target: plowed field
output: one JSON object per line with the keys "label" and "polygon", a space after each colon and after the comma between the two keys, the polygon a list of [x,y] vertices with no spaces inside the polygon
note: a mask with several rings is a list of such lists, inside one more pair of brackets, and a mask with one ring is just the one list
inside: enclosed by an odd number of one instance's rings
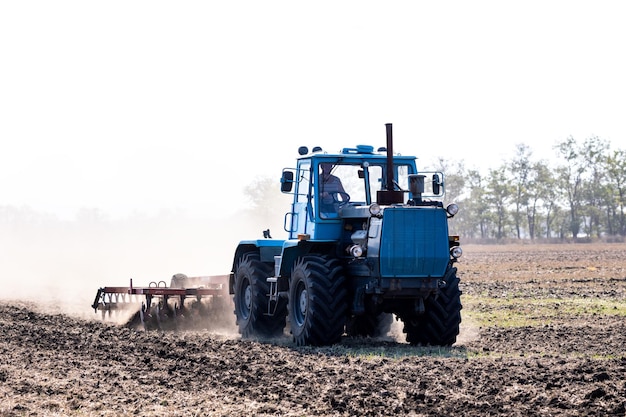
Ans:
{"label": "plowed field", "polygon": [[[405,343],[399,326],[385,339],[344,339],[340,344],[324,348],[294,347],[288,335],[279,340],[260,342],[240,340],[230,323],[205,330],[161,333],[138,330],[99,320],[99,316],[52,309],[44,302],[11,299],[7,293],[0,302],[0,416],[237,416],[386,416],[390,415],[529,416],[626,416],[626,244],[570,244],[566,245],[540,245],[464,246],[465,254],[458,266],[463,294],[462,328],[457,343],[451,348],[412,347]],[[88,313],[90,300],[86,299],[84,307]]]}

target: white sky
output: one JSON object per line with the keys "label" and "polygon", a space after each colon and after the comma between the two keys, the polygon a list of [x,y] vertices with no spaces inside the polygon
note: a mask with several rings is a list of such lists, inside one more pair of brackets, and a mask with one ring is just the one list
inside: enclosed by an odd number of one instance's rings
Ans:
{"label": "white sky", "polygon": [[212,216],[228,202],[234,205],[244,202],[243,187],[259,176],[279,177],[283,166],[292,166],[299,145],[319,145],[331,151],[360,144],[385,145],[385,123],[394,123],[394,151],[418,155],[424,163],[437,159],[464,160],[469,167],[494,167],[513,154],[516,143],[527,143],[538,157],[550,158],[553,145],[571,135],[580,141],[594,134],[609,141],[614,148],[626,148],[626,78],[624,4],[617,1],[472,1],[421,2],[323,1],[78,1],[3,1],[0,10],[0,205],[27,206],[71,219],[81,207],[98,208],[114,216],[176,208]]}

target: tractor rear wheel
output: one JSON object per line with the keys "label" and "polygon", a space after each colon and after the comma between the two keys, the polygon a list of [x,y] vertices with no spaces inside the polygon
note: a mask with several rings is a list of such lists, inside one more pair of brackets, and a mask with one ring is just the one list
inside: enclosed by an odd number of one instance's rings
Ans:
{"label": "tractor rear wheel", "polygon": [[450,268],[445,277],[446,286],[441,289],[437,297],[430,297],[424,300],[425,311],[423,315],[411,317],[403,317],[404,325],[404,332],[407,334],[406,339],[410,344],[415,345],[451,346],[455,342],[459,332],[459,328],[461,321],[461,311],[462,307],[460,299],[461,293],[459,289],[459,279],[456,275],[457,268]]}
{"label": "tractor rear wheel", "polygon": [[295,263],[291,272],[288,307],[291,332],[296,345],[314,345],[318,346],[334,344],[340,341],[343,334],[347,311],[347,294],[343,269],[337,260],[323,255],[310,255],[299,258]]}
{"label": "tractor rear wheel", "polygon": [[263,338],[274,337],[282,335],[286,324],[286,304],[283,299],[273,316],[268,316],[269,286],[266,280],[272,273],[272,267],[260,261],[259,253],[249,253],[242,256],[236,267],[234,286],[234,301],[236,320],[241,335],[245,338]]}

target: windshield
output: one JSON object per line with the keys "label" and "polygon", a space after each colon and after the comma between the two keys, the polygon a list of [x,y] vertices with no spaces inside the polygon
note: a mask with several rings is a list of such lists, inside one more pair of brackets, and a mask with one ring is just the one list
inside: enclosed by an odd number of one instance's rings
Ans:
{"label": "windshield", "polygon": [[[357,205],[367,205],[376,201],[376,192],[385,188],[385,167],[381,164],[374,164],[364,167],[360,165],[348,165],[340,163],[321,163],[318,168],[317,179],[318,183],[316,188],[319,194],[318,198],[312,199],[318,202],[320,209],[320,217],[325,218],[336,218],[339,208],[346,204]],[[391,189],[408,191],[408,181],[409,165],[396,166],[395,183]]]}

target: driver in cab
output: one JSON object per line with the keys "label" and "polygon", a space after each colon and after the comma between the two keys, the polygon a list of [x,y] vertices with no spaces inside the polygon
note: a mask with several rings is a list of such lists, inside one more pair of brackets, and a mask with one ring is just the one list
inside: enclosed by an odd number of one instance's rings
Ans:
{"label": "driver in cab", "polygon": [[338,204],[347,202],[350,199],[344,189],[340,179],[331,173],[332,172],[333,164],[329,163],[320,164],[322,171],[320,175],[320,184],[319,188],[320,192],[320,211],[323,213],[336,213]]}

